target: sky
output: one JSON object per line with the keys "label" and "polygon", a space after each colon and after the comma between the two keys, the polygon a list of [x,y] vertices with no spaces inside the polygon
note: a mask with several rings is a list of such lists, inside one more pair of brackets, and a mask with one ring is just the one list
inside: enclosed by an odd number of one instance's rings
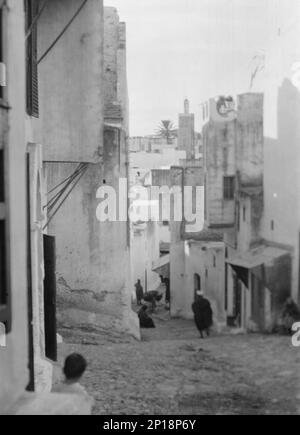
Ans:
{"label": "sky", "polygon": [[113,6],[118,9],[120,20],[127,22],[127,61],[130,110],[130,136],[153,134],[161,120],[169,119],[178,125],[178,113],[182,112],[184,98],[189,98],[191,110],[196,116],[196,129],[201,130],[201,103],[212,97],[219,95],[233,95],[249,91],[253,56],[263,54],[280,28],[291,21],[295,11],[300,11],[300,0],[104,0],[104,6]]}

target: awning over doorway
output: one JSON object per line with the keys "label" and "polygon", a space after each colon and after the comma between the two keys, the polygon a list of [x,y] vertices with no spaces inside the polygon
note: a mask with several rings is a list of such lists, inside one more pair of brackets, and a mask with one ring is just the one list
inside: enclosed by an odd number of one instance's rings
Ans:
{"label": "awning over doorway", "polygon": [[229,258],[225,261],[233,266],[241,267],[248,269],[252,269],[262,265],[271,266],[275,260],[283,256],[290,255],[289,252],[280,248],[267,246],[263,245],[258,246],[260,247],[255,248],[243,253],[238,254],[232,258]]}
{"label": "awning over doorway", "polygon": [[248,275],[248,269],[239,266],[231,265],[233,269],[238,277],[243,283],[248,289],[249,282]]}
{"label": "awning over doorway", "polygon": [[225,261],[232,266],[241,281],[248,287],[248,271],[250,271],[262,284],[276,295],[276,302],[280,303],[290,296],[291,286],[291,256],[289,252],[281,248],[263,245],[243,253],[238,254],[231,258],[229,258]]}

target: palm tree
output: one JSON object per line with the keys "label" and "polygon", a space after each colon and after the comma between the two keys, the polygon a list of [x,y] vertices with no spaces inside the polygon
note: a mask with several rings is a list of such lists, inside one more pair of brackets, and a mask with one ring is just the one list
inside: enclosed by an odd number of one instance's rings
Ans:
{"label": "palm tree", "polygon": [[177,136],[177,130],[171,120],[162,120],[157,129],[157,134],[161,137],[167,140],[167,143],[170,144],[172,143],[173,138]]}

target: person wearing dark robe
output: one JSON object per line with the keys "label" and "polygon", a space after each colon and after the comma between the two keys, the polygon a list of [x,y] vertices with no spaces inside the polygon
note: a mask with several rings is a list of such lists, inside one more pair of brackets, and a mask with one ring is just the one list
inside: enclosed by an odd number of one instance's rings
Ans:
{"label": "person wearing dark robe", "polygon": [[135,285],[136,291],[136,295],[137,305],[142,305],[142,303],[141,302],[144,296],[143,287],[142,287],[140,279],[138,279],[137,283]]}
{"label": "person wearing dark robe", "polygon": [[155,325],[152,318],[147,314],[147,309],[148,309],[147,305],[143,305],[139,311],[138,314],[140,324],[140,328],[155,328]]}
{"label": "person wearing dark robe", "polygon": [[197,291],[196,301],[192,305],[192,309],[194,314],[194,318],[196,326],[200,333],[201,338],[204,338],[203,332],[205,331],[208,337],[210,332],[210,328],[213,323],[213,314],[210,302],[204,297],[204,293],[201,291]]}

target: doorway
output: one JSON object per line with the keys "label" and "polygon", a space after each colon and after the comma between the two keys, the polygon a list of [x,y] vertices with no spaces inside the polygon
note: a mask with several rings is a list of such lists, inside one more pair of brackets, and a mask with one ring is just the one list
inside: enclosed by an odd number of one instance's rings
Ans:
{"label": "doorway", "polygon": [[44,288],[44,311],[45,333],[45,351],[46,357],[54,361],[57,361],[57,343],[56,308],[56,258],[55,237],[46,235],[44,235],[44,265],[45,269]]}
{"label": "doorway", "polygon": [[236,274],[234,274],[234,290],[233,294],[234,298],[233,305],[234,309],[233,310],[235,318],[236,325],[237,327],[241,327],[242,321],[242,282],[241,282]]}
{"label": "doorway", "polygon": [[201,278],[199,274],[195,273],[194,276],[194,300],[196,300],[197,296],[197,291],[200,291],[201,289]]}
{"label": "doorway", "polygon": [[261,281],[253,274],[251,274],[251,315],[252,319],[255,323],[261,332],[265,329],[265,289]]}

